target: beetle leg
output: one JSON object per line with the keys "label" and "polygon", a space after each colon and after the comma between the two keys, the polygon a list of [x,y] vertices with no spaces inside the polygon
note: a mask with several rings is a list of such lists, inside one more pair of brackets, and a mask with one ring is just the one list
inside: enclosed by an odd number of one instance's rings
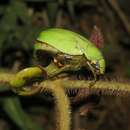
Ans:
{"label": "beetle leg", "polygon": [[64,65],[64,66],[60,68],[56,68],[50,71],[52,72],[47,71],[50,69],[49,68],[48,66],[47,70],[45,67],[46,72],[47,72],[48,78],[52,78],[57,75],[63,72],[70,71],[77,71],[80,67],[82,65],[77,65],[73,66],[68,64],[66,65]]}
{"label": "beetle leg", "polygon": [[95,72],[93,67],[92,66],[88,61],[87,64],[89,67],[94,77],[94,79],[90,84],[90,86],[92,86],[96,83],[97,79],[97,76]]}
{"label": "beetle leg", "polygon": [[60,68],[64,66],[63,64],[59,62],[55,57],[54,60],[53,60],[56,65]]}
{"label": "beetle leg", "polygon": [[52,73],[48,74],[48,78],[51,78],[61,73],[62,72],[63,72],[74,69],[74,68],[69,65],[67,65],[63,66],[63,67],[53,71]]}
{"label": "beetle leg", "polygon": [[[68,63],[64,64],[62,64],[62,58],[65,58],[62,56],[58,57],[54,57],[54,61],[48,66],[44,68],[43,68],[47,73],[47,78],[52,78],[57,75],[63,72],[70,71],[76,71],[80,69],[83,65],[85,63],[84,60],[86,61],[87,60],[83,58],[85,57],[79,57],[76,59],[75,57],[74,61],[72,60],[68,61]],[[59,61],[62,65],[62,67],[60,67],[56,64],[58,64]],[[59,58],[61,59],[58,59]]]}

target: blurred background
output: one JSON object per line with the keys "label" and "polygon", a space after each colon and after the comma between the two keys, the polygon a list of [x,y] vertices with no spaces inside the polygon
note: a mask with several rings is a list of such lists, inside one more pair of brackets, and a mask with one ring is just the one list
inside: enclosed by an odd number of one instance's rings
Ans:
{"label": "blurred background", "polygon": [[[106,60],[106,72],[105,77],[108,79],[123,81],[127,82],[130,78],[130,7],[130,0],[0,0],[0,72],[5,71],[16,72],[21,69],[27,67],[32,66],[34,62],[33,55],[33,46],[34,42],[38,35],[41,31],[47,28],[54,27],[60,27],[75,31],[79,33],[88,38],[90,37],[94,24],[100,29],[103,35],[104,39],[104,45],[101,50]],[[55,122],[54,110],[52,109],[54,106],[49,96],[46,100],[46,96],[21,97],[17,97],[17,95],[13,94],[9,91],[1,90],[1,96],[0,100],[1,104],[0,115],[0,130],[40,130],[44,129],[49,130],[54,130]],[[130,98],[126,97],[100,96],[100,102],[85,116],[80,116],[78,107],[74,109],[72,121],[73,120],[72,130],[76,130],[119,130],[130,130],[130,123],[129,125],[130,117],[130,102],[129,104]],[[14,107],[11,110],[11,106]],[[73,109],[76,106],[72,106]],[[98,98],[96,96],[96,101]]]}

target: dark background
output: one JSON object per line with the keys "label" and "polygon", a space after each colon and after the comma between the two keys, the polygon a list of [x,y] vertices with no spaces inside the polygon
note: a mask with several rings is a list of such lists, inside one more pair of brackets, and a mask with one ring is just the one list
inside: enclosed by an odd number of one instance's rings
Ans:
{"label": "dark background", "polygon": [[[12,72],[16,72],[21,69],[32,65],[34,61],[33,56],[33,46],[34,42],[40,31],[41,31],[49,27],[60,27],[69,29],[79,33],[88,38],[92,31],[94,24],[102,31],[104,39],[104,46],[101,50],[106,60],[106,72],[105,77],[112,80],[125,81],[125,82],[129,81],[130,77],[130,10],[130,0],[0,0],[0,71],[6,70],[10,70]],[[96,130],[100,129],[101,130],[130,130],[129,119],[130,121],[130,114],[129,109],[130,107],[129,98],[123,97],[111,97],[102,96],[100,102],[89,114],[89,116],[81,117],[78,114],[78,109],[74,111],[73,118],[73,124],[74,130],[86,130],[84,129]],[[34,98],[26,98],[19,97],[24,110],[30,115],[34,122],[36,122],[46,129],[50,130],[54,130],[54,125],[55,119],[53,119],[53,109],[50,109],[50,104],[53,106],[54,103],[49,103],[40,97],[40,99]],[[16,122],[11,119],[5,111],[2,104],[2,109],[0,113],[4,111],[0,118],[0,130],[11,129],[23,129],[19,127]],[[35,103],[33,106],[32,99]],[[3,102],[4,98],[0,101]],[[40,106],[37,104],[42,104]]]}

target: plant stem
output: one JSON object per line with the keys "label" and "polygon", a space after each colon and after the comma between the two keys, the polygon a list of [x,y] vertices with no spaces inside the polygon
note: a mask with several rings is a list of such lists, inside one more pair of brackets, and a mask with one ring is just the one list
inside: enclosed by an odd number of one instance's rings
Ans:
{"label": "plant stem", "polygon": [[50,91],[54,97],[55,101],[54,99],[55,102],[56,108],[56,119],[57,117],[56,122],[57,120],[56,125],[56,130],[70,130],[70,111],[69,100],[65,93],[64,89],[60,86],[59,81],[56,81],[52,84],[51,82],[47,82],[49,83],[45,85],[46,84],[42,85],[41,83],[41,87],[43,91]]}
{"label": "plant stem", "polygon": [[[91,81],[79,80],[65,80],[61,79],[63,80],[59,80],[61,86],[65,88],[66,89],[78,88],[79,89],[83,89],[87,90],[84,92],[88,91],[93,94],[99,94],[101,93],[103,95],[107,95],[122,96],[130,95],[130,83],[122,83],[114,81],[98,81],[94,84],[96,85],[90,86],[92,87],[89,86]],[[43,86],[48,84],[49,83],[54,84],[52,83],[56,81],[45,81],[41,83]]]}
{"label": "plant stem", "polygon": [[[82,88],[86,89],[87,92],[89,89],[89,92],[94,94],[95,93],[97,94],[101,92],[104,95],[115,95],[115,96],[117,95],[122,96],[122,95],[126,96],[126,94],[130,94],[130,83],[123,83],[116,81],[98,81],[91,87],[88,85],[92,82],[91,81],[83,80],[69,80],[59,79],[60,85],[66,89],[77,88]],[[4,84],[8,85],[9,87],[13,89],[15,89],[14,86],[10,86],[10,80],[16,75],[14,74],[0,73],[0,83],[1,87],[4,87],[3,83]],[[42,84],[39,85],[47,85],[48,83],[50,84],[54,84],[55,80],[51,81],[53,80],[48,81],[50,80],[46,80],[40,83]]]}

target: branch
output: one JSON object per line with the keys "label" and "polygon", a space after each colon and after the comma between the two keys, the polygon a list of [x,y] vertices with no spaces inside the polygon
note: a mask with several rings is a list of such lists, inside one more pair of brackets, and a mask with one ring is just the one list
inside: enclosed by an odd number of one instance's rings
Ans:
{"label": "branch", "polygon": [[124,11],[123,13],[118,4],[118,1],[116,0],[108,0],[109,3],[113,10],[114,12],[115,10],[115,14],[116,13],[123,24],[128,34],[130,35],[130,23],[127,17],[124,13]]}
{"label": "branch", "polygon": [[[58,80],[60,84],[60,85],[66,89],[73,89],[71,88],[83,89],[85,90],[84,93],[88,92],[88,91],[93,94],[97,94],[102,93],[102,95],[108,95],[119,96],[123,96],[130,95],[130,83],[126,82],[126,83],[115,81],[97,81],[96,84],[91,87],[90,86],[90,82],[92,81],[84,80],[70,80],[60,79]],[[11,78],[12,79],[15,75],[14,74],[0,73],[0,85],[3,84],[9,85],[10,89],[15,89],[14,87],[10,85]],[[36,87],[48,86],[48,84],[51,85],[49,84],[54,84],[56,80],[46,80],[42,82]],[[4,87],[4,85],[0,86],[3,87]],[[34,85],[35,87],[35,84]]]}
{"label": "branch", "polygon": [[[84,89],[84,94],[81,95],[85,95],[85,93],[88,93],[88,90],[90,94],[99,94],[101,93],[103,95],[108,95],[119,96],[123,96],[130,95],[130,83],[122,83],[114,81],[97,81],[96,84],[90,87],[90,82],[92,81],[78,80],[66,80],[60,79],[58,80],[61,86],[66,89]],[[39,87],[42,86],[47,86],[49,84],[55,84],[55,81],[45,81],[41,83],[40,82]]]}
{"label": "branch", "polygon": [[11,81],[11,79],[16,75],[12,74],[11,74],[3,72],[4,73],[0,73],[0,84],[9,84],[9,81]]}
{"label": "branch", "polygon": [[11,80],[14,76],[14,74],[4,73],[0,73],[0,92],[6,91],[10,89],[11,88],[13,88],[10,86],[10,82]]}

